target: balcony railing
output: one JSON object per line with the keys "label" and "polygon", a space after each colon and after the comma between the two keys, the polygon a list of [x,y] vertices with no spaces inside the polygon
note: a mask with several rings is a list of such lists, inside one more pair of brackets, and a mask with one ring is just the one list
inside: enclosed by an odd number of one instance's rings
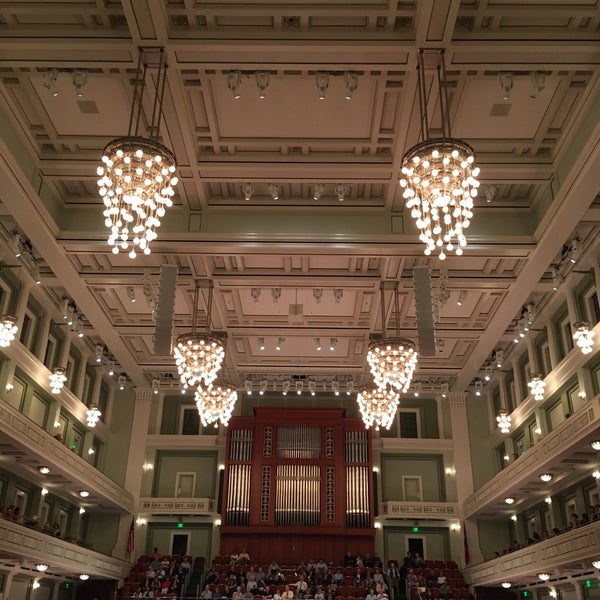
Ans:
{"label": "balcony railing", "polygon": [[535,480],[538,474],[579,445],[600,429],[600,397],[596,397],[569,418],[564,421],[554,430],[541,439],[514,462],[499,473],[478,490],[466,499],[464,506],[465,517],[473,516],[492,502],[504,497],[513,490],[517,489],[530,479]]}
{"label": "balcony railing", "polygon": [[440,502],[421,502],[399,501],[389,501],[381,503],[380,509],[380,516],[390,518],[433,519],[454,519],[458,518],[459,512],[458,503]]}
{"label": "balcony railing", "polygon": [[549,573],[552,579],[553,571],[562,570],[564,576],[565,567],[571,570],[589,571],[593,569],[591,562],[600,556],[600,520],[590,524],[559,535],[492,560],[467,568],[464,573],[466,579],[470,585],[478,586],[499,584],[504,581],[512,582],[529,578],[534,582],[537,578],[537,574],[542,571]]}
{"label": "balcony railing", "polygon": [[0,400],[0,433],[8,437],[15,446],[21,448],[30,455],[35,456],[39,464],[44,464],[50,466],[54,473],[61,473],[67,478],[79,484],[82,489],[86,489],[128,512],[133,512],[134,500],[132,495],[60,442],[27,417],[6,402]]}
{"label": "balcony railing", "polygon": [[119,579],[125,577],[130,569],[129,563],[94,551],[12,522],[0,518],[0,551],[3,556],[10,556],[32,564],[44,563],[49,565],[48,573],[56,572],[76,575],[85,573],[91,576]]}
{"label": "balcony railing", "polygon": [[139,509],[139,513],[166,514],[210,515],[215,514],[216,506],[215,500],[207,498],[185,498],[181,497],[169,498],[163,498],[148,497],[144,498],[140,498]]}

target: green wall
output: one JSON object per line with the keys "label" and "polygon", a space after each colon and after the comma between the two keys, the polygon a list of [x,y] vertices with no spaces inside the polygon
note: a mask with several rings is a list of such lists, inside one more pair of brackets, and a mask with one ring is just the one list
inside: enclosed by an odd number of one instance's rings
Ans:
{"label": "green wall", "polygon": [[93,550],[104,554],[111,555],[114,547],[117,541],[119,522],[119,515],[115,514],[94,514],[89,517],[86,534],[86,539],[92,544]]}
{"label": "green wall", "polygon": [[423,501],[432,502],[446,502],[443,463],[443,457],[437,454],[427,455],[399,455],[383,454],[381,458],[382,480],[382,501],[403,500],[402,476],[421,476]]}
{"label": "green wall", "polygon": [[200,451],[159,451],[156,455],[156,462],[154,466],[154,480],[152,493],[153,497],[175,497],[175,487],[177,472],[196,473],[195,490],[194,497],[205,498],[215,498],[218,455],[216,451],[212,452]]}
{"label": "green wall", "polygon": [[130,443],[144,443],[145,440],[136,441],[134,438],[130,440],[135,404],[135,392],[128,389],[122,391],[118,390],[114,395],[111,419],[111,425],[112,437],[110,443],[104,446],[102,461],[104,473],[116,483],[121,486],[127,488],[125,481],[125,476]]}
{"label": "green wall", "polygon": [[490,433],[488,424],[490,420],[487,403],[483,397],[470,396],[466,399],[470,449],[472,458],[472,473],[474,489],[476,490],[480,488],[497,473],[498,469],[497,463],[496,454],[491,447],[489,441]]}
{"label": "green wall", "polygon": [[171,543],[172,535],[188,534],[188,553],[195,557],[202,556],[208,559],[211,555],[211,547],[213,524],[199,524],[189,523],[184,520],[184,528],[178,529],[176,523],[149,523],[146,542],[146,553],[151,552],[154,547],[157,547],[160,553],[166,554],[171,552]]}
{"label": "green wall", "polygon": [[478,520],[479,543],[480,549],[486,560],[494,559],[494,553],[497,551],[501,553],[503,548],[511,542],[509,527],[507,523],[488,520]]}
{"label": "green wall", "polygon": [[446,560],[450,559],[450,546],[447,528],[425,527],[419,527],[419,532],[413,532],[412,528],[404,527],[395,527],[385,527],[383,531],[384,541],[384,557],[385,561],[392,560],[398,560],[400,565],[408,549],[408,538],[423,538],[424,554],[424,558],[432,560]]}

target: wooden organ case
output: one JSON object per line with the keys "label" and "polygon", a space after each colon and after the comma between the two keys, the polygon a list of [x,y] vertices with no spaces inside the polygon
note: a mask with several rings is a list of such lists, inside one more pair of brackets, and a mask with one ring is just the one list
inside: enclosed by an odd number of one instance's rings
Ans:
{"label": "wooden organ case", "polygon": [[340,562],[347,551],[364,554],[374,552],[372,456],[370,434],[361,420],[344,418],[344,409],[255,408],[255,417],[233,417],[229,423],[222,499],[221,554],[227,554],[246,547],[253,562],[266,563],[272,560],[297,561],[322,558],[327,561]]}

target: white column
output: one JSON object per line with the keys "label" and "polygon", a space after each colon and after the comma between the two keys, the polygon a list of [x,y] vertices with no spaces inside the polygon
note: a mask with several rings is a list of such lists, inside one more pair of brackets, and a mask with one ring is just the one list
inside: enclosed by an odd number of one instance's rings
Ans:
{"label": "white column", "polygon": [[[142,480],[143,466],[145,459],[146,446],[152,399],[152,390],[148,388],[136,390],[135,406],[130,437],[130,441],[125,478],[125,489],[134,495],[136,504],[139,500]],[[126,514],[121,517],[116,544],[111,554],[117,558],[126,559],[127,542],[131,520],[135,515]]]}
{"label": "white column", "polygon": [[[457,492],[457,500],[460,507],[464,505],[465,500],[474,492],[474,488],[472,476],[472,463],[469,436],[465,393],[450,393],[449,398],[453,448],[455,467],[456,471],[455,476]],[[471,562],[475,564],[482,562],[483,558],[481,553],[477,526],[476,522],[465,521],[466,533],[468,541]]]}
{"label": "white column", "polygon": [[94,369],[94,378],[92,386],[92,391],[90,395],[90,401],[89,405],[93,404],[98,405],[100,396],[101,386],[102,380],[103,370],[101,366],[96,366]]}
{"label": "white column", "polygon": [[52,367],[59,367],[66,368],[70,351],[72,336],[72,332],[68,329],[65,334],[58,359]]}
{"label": "white column", "polygon": [[40,325],[39,336],[36,347],[35,354],[39,361],[43,363],[45,357],[49,335],[51,323],[52,321],[50,313],[47,312],[43,315],[42,320]]}
{"label": "white column", "polygon": [[6,360],[2,365],[0,373],[0,393],[4,393],[9,394],[12,390],[13,381],[15,370],[15,362],[12,360]]}
{"label": "white column", "polygon": [[512,360],[512,366],[514,382],[515,392],[514,405],[517,406],[523,402],[524,398],[522,395],[522,388],[523,390],[521,371],[520,373],[518,357],[513,355]]}
{"label": "white column", "polygon": [[14,316],[17,320],[18,330],[17,334],[17,338],[22,330],[24,318],[29,298],[29,291],[33,283],[27,280],[21,282],[21,286],[17,303]]}
{"label": "white column", "polygon": [[577,304],[574,287],[572,276],[569,276],[561,288],[565,295],[566,299],[569,318],[572,330],[574,331],[574,324],[581,320],[580,313]]}
{"label": "white column", "polygon": [[79,370],[77,376],[77,387],[75,391],[75,395],[83,402],[85,403],[85,399],[81,396],[83,396],[85,381],[86,370],[89,357],[89,352],[83,351],[81,354],[81,358],[79,366]]}
{"label": "white column", "polygon": [[551,321],[546,324],[546,328],[548,343],[550,359],[552,370],[556,367],[560,361],[559,356],[555,331],[553,325]]}

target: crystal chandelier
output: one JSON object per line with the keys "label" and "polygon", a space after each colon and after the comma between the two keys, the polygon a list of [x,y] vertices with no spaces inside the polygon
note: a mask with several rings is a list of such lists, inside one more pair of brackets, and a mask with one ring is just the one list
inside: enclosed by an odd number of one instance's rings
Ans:
{"label": "crystal chandelier", "polygon": [[589,323],[585,322],[578,322],[574,324],[574,329],[573,338],[576,344],[580,349],[583,354],[589,354],[592,350],[594,343],[593,336],[594,338],[594,333]]}
{"label": "crystal chandelier", "polygon": [[104,149],[102,164],[97,168],[99,194],[104,204],[105,225],[110,231],[108,241],[113,253],[118,254],[121,250],[128,251],[131,258],[135,258],[138,251],[150,254],[150,244],[157,236],[156,232],[167,209],[172,206],[173,188],[177,183],[175,158],[172,152],[158,140],[166,78],[166,65],[164,57],[164,50],[160,48],[157,75],[152,115],[149,124],[149,138],[138,135],[142,114],[142,104],[147,70],[149,66],[146,60],[148,51],[140,50],[130,117],[128,135],[111,141]]}
{"label": "crystal chandelier", "polygon": [[534,397],[535,401],[540,401],[544,399],[544,394],[546,382],[542,378],[541,374],[537,373],[533,374],[531,379],[528,383],[528,387],[530,388],[530,392]]}
{"label": "crystal chandelier", "polygon": [[452,137],[448,114],[448,98],[443,51],[427,51],[428,57],[435,56],[441,121],[442,138],[431,138],[426,92],[424,51],[420,50],[417,64],[421,134],[421,142],[409,149],[403,157],[401,185],[406,206],[420,231],[419,239],[425,244],[424,254],[428,255],[437,250],[442,261],[446,258],[445,251],[461,255],[467,242],[463,231],[469,227],[473,213],[474,199],[477,195],[479,168],[475,166],[474,151],[468,143]]}
{"label": "crystal chandelier", "polygon": [[94,428],[99,420],[102,413],[97,405],[93,404],[89,408],[86,412],[87,418],[87,427]]}
{"label": "crystal chandelier", "polygon": [[207,305],[207,324],[205,333],[196,331],[199,293],[199,282],[196,282],[194,294],[194,305],[192,323],[192,331],[178,336],[176,340],[176,344],[173,352],[183,388],[186,389],[197,386],[210,386],[215,379],[224,359],[225,353],[222,337],[210,331],[213,290],[212,282],[209,282],[209,295]]}
{"label": "crystal chandelier", "polygon": [[501,409],[498,413],[496,418],[497,422],[499,428],[502,433],[507,433],[510,431],[511,423],[511,417],[506,409]]}
{"label": "crystal chandelier", "polygon": [[49,377],[51,390],[51,394],[59,394],[67,380],[66,371],[63,367],[55,367]]}
{"label": "crystal chandelier", "polygon": [[211,386],[207,387],[198,387],[195,394],[196,403],[203,427],[213,423],[217,428],[219,420],[223,426],[227,426],[237,400],[238,396],[237,392],[234,386],[227,382],[217,380],[213,382]]}
{"label": "crystal chandelier", "polygon": [[367,428],[371,428],[374,424],[377,431],[381,426],[388,430],[393,422],[399,403],[399,395],[394,388],[362,388],[357,395],[357,402],[364,423]]}
{"label": "crystal chandelier", "polygon": [[0,347],[8,347],[15,338],[15,336],[18,330],[17,322],[16,318],[8,315],[3,315],[5,316],[0,317]]}
{"label": "crystal chandelier", "polygon": [[394,306],[396,321],[396,337],[386,337],[386,326],[384,292],[384,285],[382,281],[381,290],[382,339],[373,341],[368,345],[367,362],[377,387],[382,388],[389,386],[394,388],[398,391],[406,392],[410,385],[417,363],[417,354],[414,343],[410,340],[400,337],[399,332],[399,312],[398,287],[396,282],[394,290]]}

